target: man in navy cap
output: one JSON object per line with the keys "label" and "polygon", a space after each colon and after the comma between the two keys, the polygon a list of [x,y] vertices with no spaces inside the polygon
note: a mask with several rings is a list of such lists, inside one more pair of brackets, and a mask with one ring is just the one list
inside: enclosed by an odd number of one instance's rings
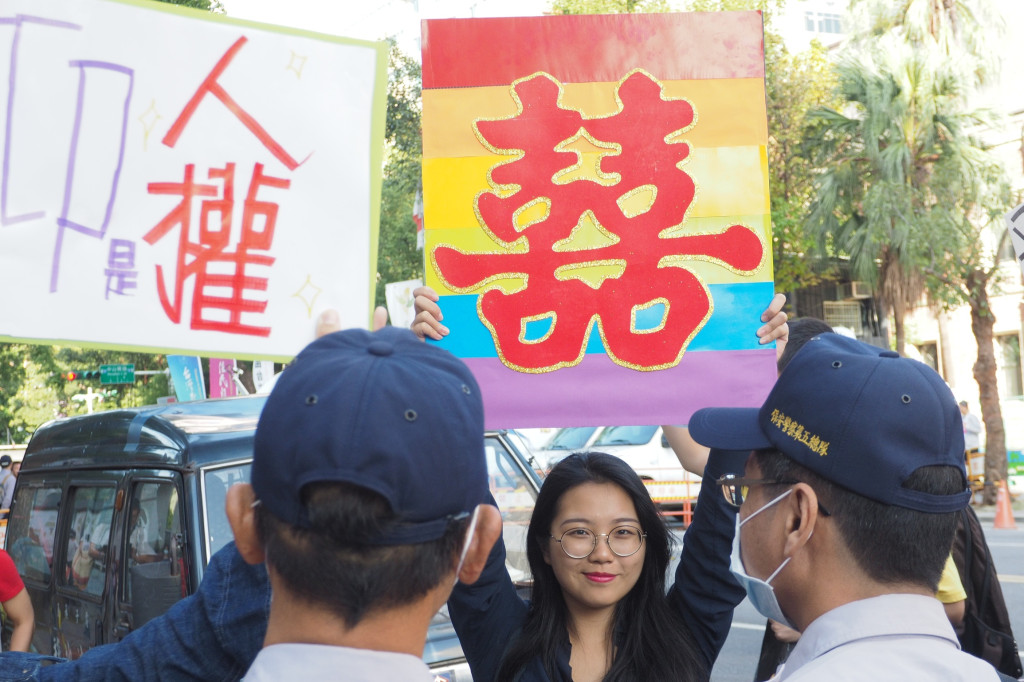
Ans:
{"label": "man in navy cap", "polygon": [[251,483],[231,487],[226,505],[239,553],[250,565],[266,562],[273,593],[264,645],[246,675],[245,680],[328,679],[342,671],[346,680],[434,680],[421,656],[431,618],[446,601],[456,580],[476,581],[501,530],[500,512],[485,502],[488,495],[482,404],[479,388],[466,365],[450,354],[422,343],[408,330],[386,328],[374,333],[354,329],[327,335],[306,347],[278,380],[264,407],[256,431]]}
{"label": "man in navy cap", "polygon": [[970,502],[963,461],[963,431],[957,402],[939,376],[923,364],[838,335],[826,334],[811,339],[794,357],[760,409],[711,408],[698,411],[690,421],[690,432],[696,441],[711,447],[751,450],[743,477],[726,476],[719,480],[726,498],[740,508],[731,570],[761,614],[804,632],[776,680],[945,680],[978,682],[999,679],[991,665],[960,651],[957,639],[934,593],[956,530],[955,512]]}
{"label": "man in navy cap", "polygon": [[[0,655],[0,680],[84,681],[189,679],[208,680],[328,679],[431,682],[434,678],[421,658],[430,620],[446,601],[456,581],[475,582],[501,532],[500,511],[484,501],[488,495],[481,393],[466,365],[445,350],[422,343],[409,329],[329,331],[338,325],[335,317],[321,317],[318,336],[280,375],[261,414],[255,438],[251,484],[234,486],[228,493],[227,509],[236,541],[213,555],[198,591],[116,644],[92,648],[77,660],[44,667],[40,656]],[[385,317],[376,315],[375,327],[383,326]]]}

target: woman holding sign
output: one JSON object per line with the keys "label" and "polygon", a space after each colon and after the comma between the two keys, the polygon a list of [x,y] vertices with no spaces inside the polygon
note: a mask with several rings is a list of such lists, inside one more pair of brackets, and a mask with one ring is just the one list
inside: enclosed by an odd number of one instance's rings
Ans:
{"label": "woman holding sign", "polygon": [[[604,680],[706,680],[730,628],[732,610],[746,594],[730,577],[729,566],[736,516],[715,485],[703,486],[673,585],[665,592],[671,541],[669,530],[638,475],[621,459],[602,453],[576,453],[559,462],[549,473],[541,489],[527,533],[527,554],[533,578],[532,602],[521,600],[505,568],[505,548],[499,539],[478,582],[456,587],[449,601],[449,612],[476,680],[576,682]],[[419,335],[437,339],[446,334],[433,290],[423,286],[415,292],[417,317],[412,329]],[[712,453],[704,477],[710,481],[742,469],[747,453]],[[765,342],[787,336],[786,315],[780,311],[785,299],[778,295],[765,315],[769,320],[760,333]]]}

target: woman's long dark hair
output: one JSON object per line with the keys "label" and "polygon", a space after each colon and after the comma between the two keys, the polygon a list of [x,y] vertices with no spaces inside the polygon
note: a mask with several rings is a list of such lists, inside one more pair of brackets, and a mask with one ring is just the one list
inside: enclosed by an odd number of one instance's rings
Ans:
{"label": "woman's long dark hair", "polygon": [[585,483],[610,483],[619,486],[633,501],[641,527],[646,534],[646,551],[640,576],[635,586],[616,606],[613,627],[614,659],[604,680],[608,682],[657,681],[689,682],[709,679],[689,629],[676,612],[669,607],[665,595],[665,575],[670,557],[671,534],[638,475],[621,459],[604,453],[586,452],[571,454],[554,467],[543,482],[528,529],[527,554],[533,577],[532,601],[522,632],[507,650],[497,673],[497,682],[512,682],[533,659],[539,657],[550,679],[557,679],[556,653],[568,640],[568,612],[561,588],[550,565],[544,561],[543,548],[548,545],[550,530],[560,499],[568,490]]}

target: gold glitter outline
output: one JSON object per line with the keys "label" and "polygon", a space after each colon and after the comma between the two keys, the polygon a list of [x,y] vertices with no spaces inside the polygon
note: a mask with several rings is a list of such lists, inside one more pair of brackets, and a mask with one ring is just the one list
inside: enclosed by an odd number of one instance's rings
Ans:
{"label": "gold glitter outline", "polygon": [[[669,315],[671,306],[670,301],[664,297],[658,297],[644,304],[636,304],[631,310],[631,315],[630,332],[636,334],[645,334],[654,333],[662,330],[667,323],[667,319]],[[636,328],[636,318],[639,311],[650,309],[660,303],[664,304],[665,310],[659,325],[653,328],[641,330]]]}
{"label": "gold glitter outline", "polygon": [[[601,164],[606,156],[619,156],[622,152],[622,144],[601,141],[594,137],[591,133],[581,126],[573,136],[558,143],[554,148],[555,152],[572,153],[577,154],[577,161],[575,165],[558,171],[552,176],[551,183],[562,186],[581,181],[590,181],[603,187],[613,187],[622,181],[621,173],[605,173],[601,168]],[[594,169],[597,177],[583,176],[566,180],[565,176],[584,170],[583,153],[577,150],[568,147],[582,138],[598,149],[605,150],[599,153]]]}
{"label": "gold glitter outline", "polygon": [[[575,263],[559,266],[554,270],[554,277],[560,281],[576,280],[588,286],[596,291],[609,279],[619,279],[624,275],[628,264],[625,259],[600,259],[598,260]],[[601,267],[603,266],[621,266],[622,270],[617,275],[604,277],[598,285],[594,286],[587,280],[582,277],[567,274],[574,270],[579,270],[591,267]]]}
{"label": "gold glitter outline", "polygon": [[745,277],[754,277],[765,264],[768,254],[767,244],[765,237],[759,229],[743,223],[735,223],[723,229],[688,233],[674,237],[666,237],[665,233],[675,228],[666,228],[659,233],[658,238],[663,239],[669,239],[692,236],[696,237],[703,236],[711,236],[723,234],[732,227],[738,226],[744,228],[753,233],[761,245],[761,257],[756,266],[748,270],[742,270],[720,259],[701,254],[684,256],[678,255],[665,256],[660,259],[657,267],[674,267],[688,269],[684,263],[696,262],[706,262],[721,267],[738,276]]}
{"label": "gold glitter outline", "polygon": [[701,321],[696,325],[681,347],[674,360],[655,366],[642,366],[627,362],[616,356],[611,352],[605,338],[603,329],[599,322],[599,330],[606,353],[616,364],[639,371],[657,371],[677,366],[684,355],[690,343],[706,324],[713,314],[714,308],[714,301],[707,286],[702,279],[694,275],[695,280],[704,290],[709,303],[708,311]]}
{"label": "gold glitter outline", "polygon": [[[607,230],[600,222],[597,218],[592,209],[586,209],[580,216],[576,224],[570,232],[569,236],[552,244],[552,250],[558,253],[576,253],[589,250],[601,249],[616,245],[621,241],[621,237],[614,233]],[[609,244],[575,248],[566,248],[574,239],[575,233],[582,228],[582,222],[589,213],[590,221],[602,236],[606,237],[611,243]]]}
{"label": "gold glitter outline", "polygon": [[[551,213],[552,202],[550,198],[541,196],[536,198],[525,204],[513,212],[512,219],[513,228],[518,232],[523,232],[531,226],[547,220]],[[521,227],[517,224],[520,215],[534,206],[541,203],[545,204],[547,208],[546,214],[542,217],[536,220],[527,223]]]}
{"label": "gold glitter outline", "polygon": [[[524,344],[537,344],[546,340],[553,334],[557,320],[557,311],[550,311],[550,312],[537,315],[520,318],[520,328],[519,341]],[[532,340],[525,339],[526,325],[530,322],[534,322],[550,318],[551,324],[548,330],[542,337]]]}
{"label": "gold glitter outline", "polygon": [[[452,244],[438,242],[430,252],[431,265],[438,278],[445,288],[457,294],[479,294],[478,299],[489,290],[498,289],[507,294],[516,293],[525,289],[528,285],[529,273],[513,272],[504,272],[489,276],[472,285],[465,287],[459,287],[448,281],[438,266],[436,260],[436,252],[438,248],[445,247],[449,248],[464,256],[493,255],[506,255],[510,251],[486,252],[468,252]],[[508,291],[498,285],[488,287],[488,285],[501,280],[512,280],[514,279],[523,279],[523,285],[512,290]]]}
{"label": "gold glitter outline", "polygon": [[[658,189],[657,185],[651,184],[644,184],[636,187],[621,195],[616,201],[617,205],[624,217],[631,219],[649,212],[652,208],[657,199]],[[653,196],[649,205],[643,210],[630,215],[623,207],[622,203],[629,200],[633,196],[639,194],[641,191],[652,192]],[[661,233],[657,236],[661,239]],[[690,210],[688,206],[687,212]],[[685,213],[684,215],[684,223],[685,221]]]}

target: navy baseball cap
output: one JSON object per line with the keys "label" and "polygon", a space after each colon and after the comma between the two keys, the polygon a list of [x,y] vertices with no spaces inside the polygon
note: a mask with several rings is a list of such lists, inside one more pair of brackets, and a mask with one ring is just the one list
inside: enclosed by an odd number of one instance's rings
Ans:
{"label": "navy baseball cap", "polygon": [[[761,408],[705,408],[697,411],[688,424],[691,436],[705,446],[734,450],[776,449],[830,482],[882,503],[933,513],[951,512],[965,507],[970,499],[964,463],[964,442],[960,410],[950,390],[936,372],[922,363],[837,334],[825,333],[811,339],[784,370]],[[964,473],[964,491],[951,495],[936,495],[901,487],[904,482],[918,468],[936,465],[955,466]]]}
{"label": "navy baseball cap", "polygon": [[373,542],[377,544],[415,544],[440,538],[451,520],[465,515],[486,500],[488,490],[482,402],[479,387],[465,364],[447,351],[423,342],[407,329],[387,327],[379,331],[349,330],[329,334],[309,344],[281,374],[266,402],[256,429],[251,481],[256,496],[268,511],[285,523],[301,527],[310,525],[301,495],[304,485],[319,482],[344,482],[367,488],[385,497],[399,521]]}

